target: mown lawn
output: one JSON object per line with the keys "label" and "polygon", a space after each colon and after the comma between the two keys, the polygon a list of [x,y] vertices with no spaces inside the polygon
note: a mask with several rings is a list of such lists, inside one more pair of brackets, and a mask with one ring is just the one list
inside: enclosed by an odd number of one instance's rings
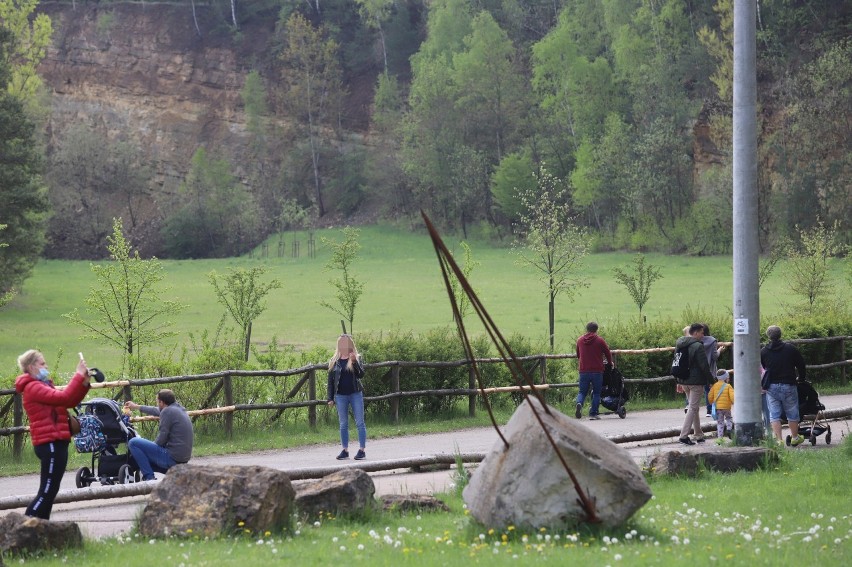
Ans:
{"label": "mown lawn", "polygon": [[[176,337],[159,347],[163,350],[191,348],[190,334],[197,338],[206,330],[213,333],[224,310],[217,302],[207,274],[213,270],[224,274],[230,267],[268,266],[268,277],[278,278],[285,285],[268,296],[266,311],[253,323],[253,341],[261,347],[273,338],[302,350],[319,344],[331,348],[340,329],[340,316],[319,305],[319,301],[335,302],[334,289],[328,281],[340,275],[324,269],[329,253],[319,242],[322,237],[341,240],[340,230],[316,231],[317,253],[314,258],[307,257],[306,235],[300,233],[302,256],[277,258],[277,237],[269,239],[270,258],[248,257],[217,260],[164,261],[168,290],[161,295],[185,303],[188,308],[172,317]],[[424,234],[387,226],[362,228],[360,258],[354,266],[354,275],[364,283],[364,292],[356,312],[354,334],[399,329],[418,332],[451,324],[451,313],[432,245]],[[82,306],[95,280],[88,261],[42,261],[17,298],[0,312],[0,376],[16,376],[16,356],[30,348],[41,348],[55,371],[67,373],[73,369],[78,351],[83,351],[89,363],[111,373],[121,358],[116,348],[90,339],[80,340],[81,332],[60,316]],[[475,240],[470,242],[476,267],[470,279],[493,318],[506,334],[517,332],[541,342],[547,335],[547,302],[545,290],[536,273],[518,265],[510,249]],[[660,267],[664,277],[655,283],[644,314],[649,318],[682,318],[685,311],[729,313],[732,301],[731,257],[693,257],[650,254],[647,261]],[[612,267],[627,267],[634,255],[621,252],[589,255],[583,271],[590,283],[573,302],[557,298],[556,351],[573,351],[573,342],[587,320],[596,319],[601,323],[604,336],[607,323],[634,319],[638,312],[627,292],[612,279]],[[779,311],[791,298],[786,290],[782,265],[762,288],[761,313],[765,316]],[[447,245],[459,251],[459,240],[447,238]],[[834,278],[840,282],[841,266],[836,264]],[[850,294],[846,287],[838,286],[839,293]],[[288,249],[293,235],[287,234]]]}

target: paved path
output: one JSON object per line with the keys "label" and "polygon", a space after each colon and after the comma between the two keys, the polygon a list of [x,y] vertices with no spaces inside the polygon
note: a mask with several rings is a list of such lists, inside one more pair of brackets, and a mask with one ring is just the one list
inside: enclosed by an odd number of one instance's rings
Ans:
{"label": "paved path", "polygon": [[[499,439],[492,428],[474,428],[455,432],[417,435],[373,440],[368,441],[367,456],[370,461],[392,460],[445,453],[487,453]],[[86,537],[107,537],[127,532],[146,501],[146,496],[60,504],[54,506],[52,519],[77,521]],[[325,444],[282,450],[273,450],[247,454],[201,457],[193,459],[192,464],[241,465],[260,465],[286,471],[346,464],[334,460],[340,446],[333,444]],[[583,418],[583,423],[592,430],[607,437],[651,431],[679,428],[683,421],[683,409],[628,412],[626,420],[608,414],[596,422]],[[406,468],[392,471],[371,473],[375,483],[377,495],[393,494],[444,492],[452,487],[453,471],[414,473]],[[673,437],[646,442],[625,444],[625,448],[640,462],[657,452],[674,448],[687,449]],[[38,475],[0,478],[0,496],[25,495],[33,494],[38,484]],[[822,396],[821,400],[829,410],[852,406],[852,395]],[[850,431],[849,419],[832,423],[832,446],[836,446]],[[75,470],[66,473],[63,483],[63,490],[73,489]],[[814,448],[808,442],[799,449],[825,448],[825,439],[822,435]],[[703,423],[711,423],[710,418],[704,418]]]}

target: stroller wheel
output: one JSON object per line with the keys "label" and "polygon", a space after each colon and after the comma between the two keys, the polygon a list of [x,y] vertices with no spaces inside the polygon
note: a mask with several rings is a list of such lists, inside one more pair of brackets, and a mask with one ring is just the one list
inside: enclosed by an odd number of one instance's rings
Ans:
{"label": "stroller wheel", "polygon": [[826,434],[826,440],[825,438],[826,444],[830,444],[831,442],[831,431],[829,430]]}
{"label": "stroller wheel", "polygon": [[626,409],[622,406],[623,407],[619,407],[617,413],[620,418],[623,419],[626,417]]}
{"label": "stroller wheel", "polygon": [[118,480],[119,484],[129,484],[134,482],[134,475],[131,470],[129,465],[125,464],[120,467],[118,473]]}
{"label": "stroller wheel", "polygon": [[811,446],[815,446],[817,442],[817,440],[816,436],[812,433],[809,438],[810,442],[813,445]]}
{"label": "stroller wheel", "polygon": [[81,467],[77,472],[75,478],[75,483],[77,488],[84,488],[90,486],[92,482],[90,469],[87,467]]}
{"label": "stroller wheel", "polygon": [[791,435],[787,435],[786,440],[786,445],[789,446],[791,445],[791,441],[792,439]]}

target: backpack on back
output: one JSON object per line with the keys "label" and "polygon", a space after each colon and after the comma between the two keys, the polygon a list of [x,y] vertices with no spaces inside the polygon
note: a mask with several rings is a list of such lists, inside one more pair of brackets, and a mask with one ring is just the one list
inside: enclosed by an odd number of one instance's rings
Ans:
{"label": "backpack on back", "polygon": [[689,354],[689,345],[675,348],[676,349],[671,367],[671,375],[675,377],[680,382],[684,381],[689,378],[690,371]]}

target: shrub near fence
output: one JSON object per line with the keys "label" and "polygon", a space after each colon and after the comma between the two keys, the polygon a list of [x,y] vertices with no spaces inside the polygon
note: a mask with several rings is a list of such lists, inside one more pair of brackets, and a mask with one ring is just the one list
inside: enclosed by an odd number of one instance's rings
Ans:
{"label": "shrub near fence", "polygon": [[[247,426],[277,420],[288,412],[306,412],[310,427],[316,427],[316,406],[325,405],[326,364],[315,364],[291,370],[237,370],[199,375],[112,382],[93,385],[93,396],[121,398],[143,401],[154,399],[156,391],[166,385],[170,386],[194,416],[199,415],[221,421],[226,434],[232,434],[235,414],[239,425]],[[473,386],[469,364],[465,359],[445,362],[386,361],[367,365],[367,402],[372,412],[389,412],[392,420],[398,420],[401,411],[428,411],[451,406],[457,396],[467,396],[471,414],[475,411],[480,394]],[[548,392],[577,387],[573,379],[575,372],[565,372],[570,360],[576,358],[576,354],[540,355],[524,356],[521,361],[531,369],[535,383],[547,385]],[[1,390],[0,395],[0,420],[0,436],[11,436],[13,457],[20,458],[26,429],[20,396],[13,390]],[[487,388],[497,387],[509,391],[509,373],[501,359],[477,359]],[[267,380],[275,392],[274,402],[240,399],[234,396],[241,391],[233,384],[251,380]],[[666,372],[657,377],[634,377],[626,379],[635,394],[638,388],[663,388],[669,398],[673,396],[672,379]],[[671,358],[672,346],[643,350],[615,350],[618,366],[624,371],[632,357],[640,356]],[[846,383],[846,368],[852,360],[834,360],[808,366],[816,382],[822,373],[839,372],[842,382]],[[804,347],[824,343],[838,343],[840,352],[845,354],[845,344],[852,336],[791,340]],[[192,404],[188,400],[199,400],[190,395],[187,386],[194,383],[207,383],[207,395],[201,403]],[[430,388],[417,389],[416,377],[434,375]],[[136,418],[142,425],[143,435],[151,418]],[[388,393],[377,393],[383,385]],[[572,376],[571,382],[564,382],[566,376]],[[253,412],[263,412],[263,418]],[[501,399],[492,395],[491,400]]]}

